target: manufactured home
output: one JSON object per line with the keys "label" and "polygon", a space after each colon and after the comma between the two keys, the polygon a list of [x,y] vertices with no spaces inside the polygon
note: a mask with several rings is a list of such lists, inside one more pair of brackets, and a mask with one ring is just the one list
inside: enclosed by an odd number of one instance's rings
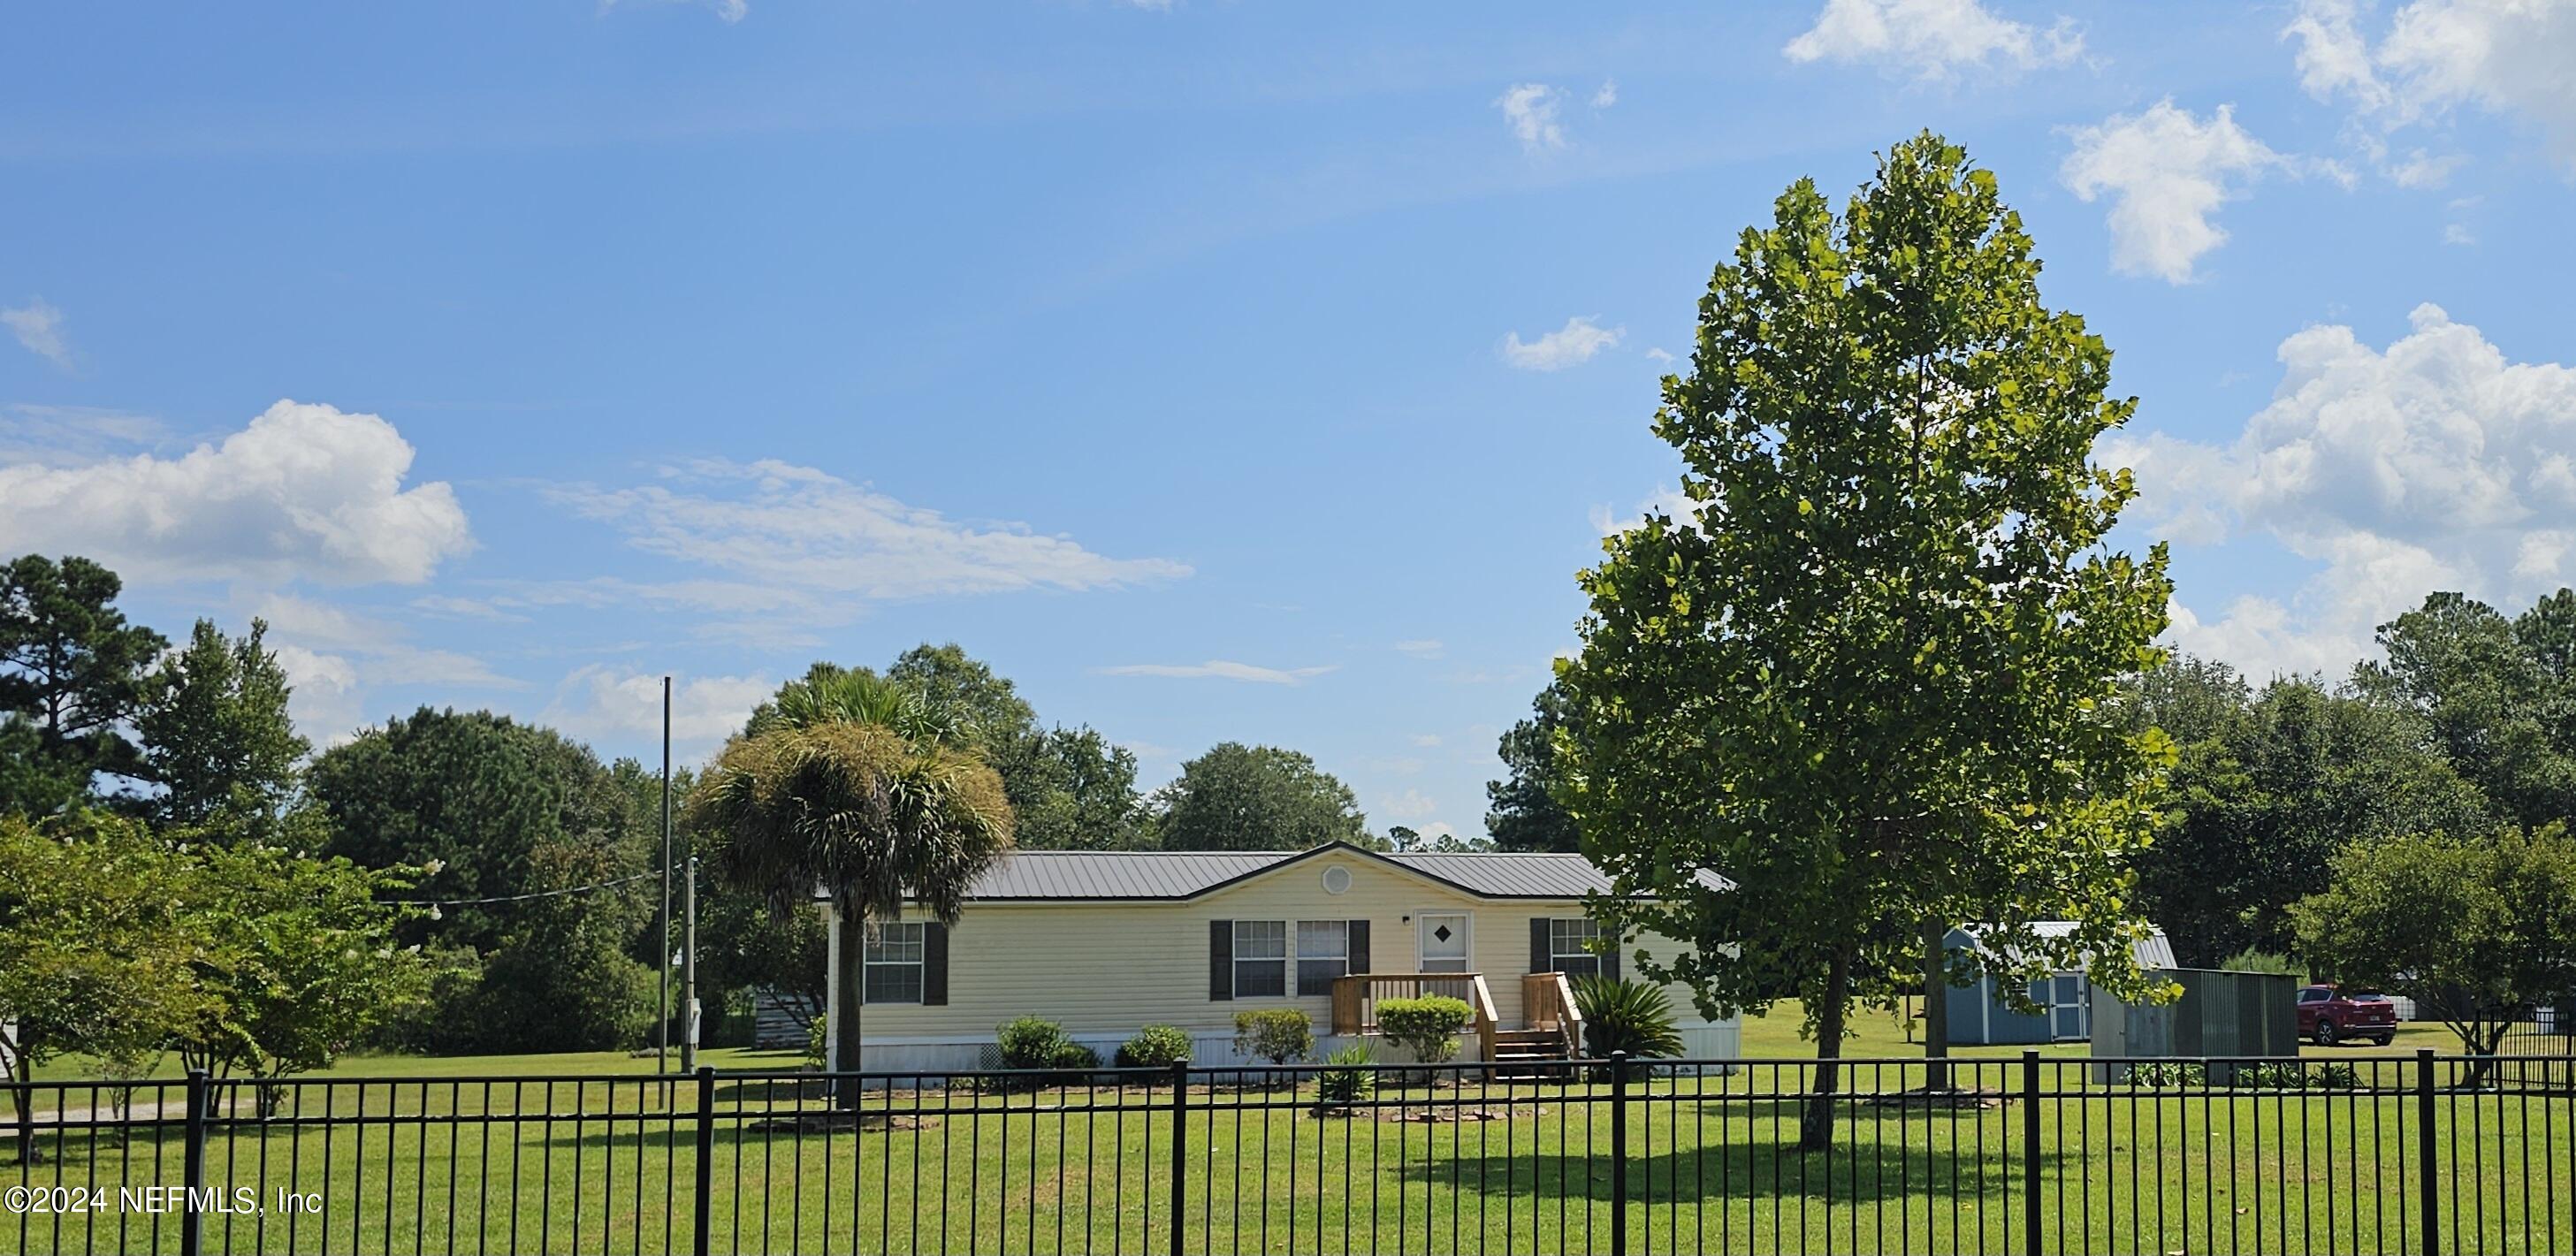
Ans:
{"label": "manufactured home", "polygon": [[[1374,1006],[1382,998],[1444,992],[1468,1001],[1477,1016],[1457,1058],[1468,1060],[1563,1054],[1576,1046],[1564,1009],[1574,974],[1623,974],[1660,943],[1650,936],[1612,945],[1584,911],[1585,896],[1610,891],[1609,880],[1582,855],[1548,853],[1381,853],[1338,842],[1302,852],[1013,852],[977,881],[953,927],[914,910],[877,925],[863,944],[860,1068],[869,1072],[962,1071],[994,1065],[995,1030],[1004,1021],[1029,1014],[1053,1020],[1106,1059],[1144,1024],[1169,1024],[1189,1032],[1200,1064],[1244,1062],[1232,1048],[1234,1016],[1244,1009],[1297,1008],[1315,1023],[1319,1054],[1367,1040],[1382,1059],[1402,1059],[1374,1038]],[[1689,1058],[1726,1058],[1737,1054],[1737,1024],[1701,1018],[1678,986],[1672,998]]]}

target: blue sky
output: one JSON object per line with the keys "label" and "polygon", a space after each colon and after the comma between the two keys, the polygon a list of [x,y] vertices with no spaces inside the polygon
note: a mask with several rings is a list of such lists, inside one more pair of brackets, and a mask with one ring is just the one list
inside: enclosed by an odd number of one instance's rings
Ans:
{"label": "blue sky", "polygon": [[1047,720],[1090,724],[1140,751],[1149,785],[1225,738],[1302,748],[1355,786],[1373,824],[1479,833],[1496,732],[1523,713],[1583,608],[1573,581],[1608,527],[1674,487],[1678,463],[1646,430],[1667,353],[1687,355],[1695,299],[1737,233],[1802,174],[1843,195],[1889,142],[1933,126],[1996,171],[2049,261],[2043,291],[2106,334],[2140,416],[2104,453],[2137,466],[2146,495],[2122,539],[2176,542],[2177,642],[2260,671],[2347,668],[2381,618],[2438,587],[2517,604],[2563,581],[2576,533],[2576,377],[2570,374],[2576,3],[2149,5],[1858,0],[1755,6],[1322,6],[1261,3],[618,4],[21,7],[0,20],[12,56],[0,99],[0,550],[91,553],[128,573],[130,609],[176,636],[193,616],[269,618],[299,682],[298,715],[319,742],[422,703],[488,706],[555,723],[614,755],[653,746],[655,676],[679,677],[683,758],[704,756],[758,696],[817,657],[878,664],[918,640],[956,640],[1016,680]]}

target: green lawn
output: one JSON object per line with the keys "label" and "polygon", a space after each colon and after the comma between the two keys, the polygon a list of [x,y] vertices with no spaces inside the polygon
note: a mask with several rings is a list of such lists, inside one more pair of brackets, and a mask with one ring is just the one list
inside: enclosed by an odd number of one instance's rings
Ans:
{"label": "green lawn", "polygon": [[[283,1118],[338,1117],[340,1125],[226,1124],[209,1146],[208,1180],[320,1192],[321,1213],[209,1217],[207,1251],[303,1251],[688,1251],[694,1208],[696,1085],[634,1075],[651,1062],[592,1056],[596,1080],[490,1086],[465,1079],[501,1070],[571,1074],[563,1057],[462,1061],[352,1061]],[[719,1080],[711,1162],[714,1250],[961,1251],[1166,1250],[1172,1126],[1166,1091],[1073,1088],[1002,1096],[906,1092],[873,1096],[868,1129],[764,1127],[768,1115],[822,1110],[792,1079]],[[1411,1111],[1470,1118],[1437,1122],[1315,1114],[1312,1093],[1196,1091],[1189,1097],[1184,1249],[1195,1251],[1583,1251],[1607,1245],[1614,1164],[1606,1086],[1557,1084],[1392,1092]],[[1794,1153],[1796,1070],[1758,1066],[1727,1075],[1643,1082],[1626,1110],[1632,1250],[2003,1250],[2021,1222],[2021,1102],[1946,1109],[1864,1102],[1843,1105],[1830,1157]],[[2341,1093],[2191,1094],[2098,1087],[2074,1065],[2049,1069],[2039,1148],[2049,1247],[2064,1250],[2412,1249],[2414,1097]],[[2446,1222],[2451,1250],[2560,1251],[2576,1244],[2576,1108],[2560,1097],[2441,1095]],[[97,1187],[181,1180],[180,1140],[167,1129],[126,1141],[68,1132],[34,1173],[0,1167],[0,1181]],[[111,1212],[83,1217],[0,1217],[0,1251],[175,1251],[177,1217]],[[2019,1085],[2018,1052],[1980,1052],[1961,1065],[1961,1084],[2004,1090]],[[1891,1095],[1921,1082],[1919,1065],[1855,1067],[1853,1088]],[[2352,1053],[2358,1081],[2404,1082],[2413,1065]],[[501,1116],[498,1124],[449,1123],[457,1114]],[[1748,1046],[1784,1025],[1748,1024]]]}

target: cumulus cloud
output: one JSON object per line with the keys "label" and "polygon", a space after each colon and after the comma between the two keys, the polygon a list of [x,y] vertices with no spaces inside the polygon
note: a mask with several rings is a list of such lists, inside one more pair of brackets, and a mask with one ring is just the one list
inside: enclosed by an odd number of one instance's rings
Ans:
{"label": "cumulus cloud", "polygon": [[1560,88],[1540,83],[1514,84],[1492,103],[1502,112],[1508,129],[1528,154],[1563,148],[1568,140],[1559,116],[1565,94]]}
{"label": "cumulus cloud", "polygon": [[1504,361],[1516,369],[1544,371],[1560,370],[1588,361],[1602,350],[1617,345],[1624,334],[1624,328],[1602,328],[1589,316],[1570,317],[1561,329],[1541,335],[1535,341],[1523,342],[1516,331],[1507,334],[1499,350]]}
{"label": "cumulus cloud", "polygon": [[[658,738],[661,728],[661,676],[594,663],[573,670],[559,685],[541,720],[584,738],[627,741]],[[742,728],[754,708],[777,690],[777,682],[757,674],[745,676],[687,676],[674,678],[670,724],[675,751],[711,749]]]}
{"label": "cumulus cloud", "polygon": [[2081,56],[2084,41],[2071,19],[2061,17],[2046,30],[2000,17],[1976,0],[1828,0],[1812,27],[1782,48],[1790,61],[1873,64],[1929,80],[1944,80],[1967,68],[1996,64],[2021,69],[2063,64]]}
{"label": "cumulus cloud", "polygon": [[2246,596],[2212,617],[2177,607],[2172,636],[2184,648],[2223,657],[2254,672],[2342,669],[2369,650],[2373,628],[2434,590],[2455,590],[2502,603],[2517,603],[2576,579],[2576,369],[2553,363],[2513,363],[2478,331],[2428,303],[2413,310],[2410,331],[2380,351],[2344,326],[2311,326],[2278,347],[2284,373],[2270,404],[2253,416],[2232,446],[2123,436],[2104,442],[2105,461],[2135,467],[2142,492],[2134,517],[2180,543],[2215,544],[2246,536],[2269,538],[2317,568],[2287,599]]}
{"label": "cumulus cloud", "polygon": [[666,471],[661,483],[622,489],[575,483],[546,488],[548,498],[579,515],[618,527],[642,552],[722,572],[724,579],[648,586],[609,581],[552,590],[562,596],[645,597],[728,610],[810,607],[816,596],[886,600],[1046,589],[1073,591],[1127,587],[1188,576],[1189,566],[1160,558],[1116,559],[1096,553],[1067,537],[1043,535],[1015,523],[966,524],[813,468],[767,460],[748,464],[709,460]]}
{"label": "cumulus cloud", "polygon": [[62,332],[62,312],[36,296],[25,306],[0,309],[0,325],[5,325],[23,348],[67,369],[72,366],[71,349]]}
{"label": "cumulus cloud", "polygon": [[2360,7],[2352,0],[2305,0],[2283,34],[2297,44],[2296,63],[2301,87],[2312,97],[2349,106],[2365,146],[2382,154],[2389,134],[2445,117],[2464,105],[2537,127],[2556,159],[2576,171],[2576,76],[2567,70],[2576,60],[2576,5],[2560,0],[2414,0],[2395,9],[2375,43],[2362,28]]}
{"label": "cumulus cloud", "polygon": [[250,580],[273,584],[296,577],[327,584],[416,583],[429,579],[440,563],[472,548],[466,517],[447,483],[404,485],[415,451],[384,418],[291,401],[278,401],[241,431],[172,459],[146,454],[116,460],[0,466],[0,550],[83,553],[133,578],[165,580]]}
{"label": "cumulus cloud", "polygon": [[1607,505],[1595,505],[1588,518],[1595,532],[1605,537],[1630,531],[1644,524],[1649,515],[1658,513],[1673,519],[1695,517],[1696,506],[1679,488],[1659,485],[1626,515],[1620,515]]}
{"label": "cumulus cloud", "polygon": [[2122,273],[2153,276],[2177,284],[2194,279],[2198,260],[2228,239],[2212,217],[2222,202],[2242,195],[2246,183],[2285,160],[2235,123],[2231,106],[2222,105],[2205,121],[2167,99],[2138,115],[2113,115],[2101,124],[2073,129],[2074,148],[2061,167],[2061,180],[2087,203],[2109,195],[2114,268]]}
{"label": "cumulus cloud", "polygon": [[1337,670],[1336,666],[1312,666],[1283,669],[1258,666],[1230,660],[1209,660],[1194,664],[1134,664],[1110,666],[1094,669],[1097,674],[1119,676],[1144,676],[1178,678],[1209,678],[1258,683],[1293,685]]}

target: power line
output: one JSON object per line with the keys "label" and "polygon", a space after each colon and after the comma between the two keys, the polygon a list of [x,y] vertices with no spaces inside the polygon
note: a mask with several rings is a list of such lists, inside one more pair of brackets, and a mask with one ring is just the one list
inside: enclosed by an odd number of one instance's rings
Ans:
{"label": "power line", "polygon": [[395,899],[383,901],[396,905],[428,906],[434,908],[449,906],[467,906],[528,901],[598,891],[660,876],[658,871],[641,873],[590,884],[512,895],[466,898]]}

